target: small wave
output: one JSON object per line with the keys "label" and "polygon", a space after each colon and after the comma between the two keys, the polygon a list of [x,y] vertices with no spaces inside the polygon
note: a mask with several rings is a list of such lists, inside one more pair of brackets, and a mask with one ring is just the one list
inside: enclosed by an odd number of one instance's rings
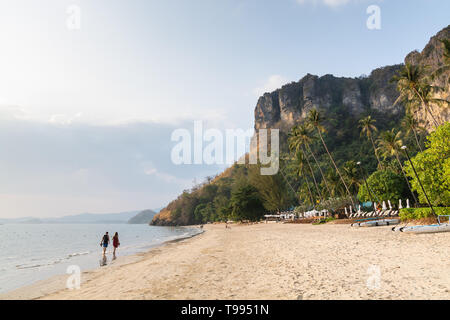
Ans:
{"label": "small wave", "polygon": [[[57,258],[53,260],[46,263],[36,264],[20,264],[15,266],[18,270],[37,268],[42,267],[46,267],[61,263],[65,260],[78,256],[86,255],[90,253],[91,252],[81,252],[77,253],[68,254],[66,258]],[[31,261],[35,261],[39,259],[31,259]]]}
{"label": "small wave", "polygon": [[34,265],[16,265],[16,268],[19,269],[29,269],[42,267],[44,265],[38,264]]}
{"label": "small wave", "polygon": [[87,251],[85,252],[73,253],[68,255],[67,258],[68,259],[72,258],[73,257],[85,255],[87,255],[91,252]]}

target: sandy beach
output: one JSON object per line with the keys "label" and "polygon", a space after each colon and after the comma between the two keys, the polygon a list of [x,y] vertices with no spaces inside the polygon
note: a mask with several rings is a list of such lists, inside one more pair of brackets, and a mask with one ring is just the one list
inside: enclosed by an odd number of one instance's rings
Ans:
{"label": "sandy beach", "polygon": [[224,225],[206,225],[204,233],[193,238],[168,244],[145,253],[124,259],[115,265],[83,273],[80,290],[65,290],[67,275],[57,277],[2,295],[1,299],[305,299],[450,299],[450,254],[448,248],[450,233],[411,235],[391,232],[390,227],[366,228],[352,228],[348,225],[312,225],[264,223],[248,226],[233,226],[227,230]]}

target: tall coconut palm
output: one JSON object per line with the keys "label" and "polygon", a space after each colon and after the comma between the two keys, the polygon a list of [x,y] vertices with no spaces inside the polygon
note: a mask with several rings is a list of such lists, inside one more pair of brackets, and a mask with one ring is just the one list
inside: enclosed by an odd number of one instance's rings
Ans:
{"label": "tall coconut palm", "polygon": [[415,140],[420,151],[423,151],[421,144],[418,137],[418,131],[422,131],[426,130],[422,127],[421,128],[419,121],[411,114],[407,114],[402,121],[402,126],[405,128],[406,134],[410,134],[412,132],[415,138]]}
{"label": "tall coconut palm", "polygon": [[425,79],[425,70],[422,66],[406,63],[404,67],[399,70],[398,74],[393,77],[391,80],[397,82],[397,89],[400,94],[394,105],[401,101],[406,102],[411,102],[418,101],[431,117],[436,128],[439,124],[429,106],[430,102],[436,102],[440,99],[433,99],[432,96],[433,88]]}
{"label": "tall coconut palm", "polygon": [[321,141],[333,165],[343,184],[349,197],[350,197],[352,202],[353,208],[357,208],[356,207],[354,203],[353,198],[346,183],[335,162],[332,156],[329,151],[327,146],[323,138],[322,133],[326,131],[322,124],[324,120],[320,113],[315,109],[311,109],[307,117],[307,122],[308,120],[309,125],[316,129],[319,135]]}
{"label": "tall coconut palm", "polygon": [[329,182],[331,190],[331,193],[330,197],[338,197],[345,196],[346,192],[342,185],[339,175],[330,167],[326,172],[327,179]]}
{"label": "tall coconut palm", "polygon": [[312,156],[319,170],[329,195],[331,191],[327,181],[320,165],[315,155],[310,146],[310,144],[315,140],[309,128],[306,125],[302,124],[297,126],[296,126],[291,130],[290,137],[292,144],[297,148],[302,145],[304,145],[306,149]]}
{"label": "tall coconut palm", "polygon": [[395,127],[389,131],[383,132],[378,140],[379,150],[385,159],[390,157],[394,155],[400,167],[402,173],[405,179],[409,189],[413,197],[416,204],[417,204],[417,200],[411,187],[408,179],[403,168],[403,166],[400,160],[399,151],[402,146],[403,146],[403,142],[401,138],[401,131],[396,132]]}
{"label": "tall coconut palm", "polygon": [[295,163],[296,173],[299,177],[303,177],[307,186],[307,187],[311,202],[315,209],[315,198],[314,198],[310,187],[308,181],[304,168],[304,155],[301,151],[297,151],[294,160]]}
{"label": "tall coconut palm", "polygon": [[373,133],[378,131],[377,127],[375,125],[376,120],[371,118],[371,115],[359,120],[359,128],[361,128],[361,136],[366,135],[369,140],[371,141],[377,161],[380,169],[383,170],[383,167],[379,158],[373,138]]}
{"label": "tall coconut palm", "polygon": [[300,128],[296,125],[291,131],[289,134],[289,146],[290,150],[296,152],[297,154],[300,150],[302,152],[304,156],[302,157],[305,159],[311,174],[318,195],[321,201],[323,201],[322,195],[313,171],[308,157],[303,147],[305,143],[309,138],[306,134],[305,136],[303,131],[302,133]]}
{"label": "tall coconut palm", "polygon": [[347,161],[342,168],[344,176],[347,178],[349,188],[355,193],[357,193],[358,189],[358,188],[361,184],[361,176],[360,171],[356,163],[352,160],[351,161]]}

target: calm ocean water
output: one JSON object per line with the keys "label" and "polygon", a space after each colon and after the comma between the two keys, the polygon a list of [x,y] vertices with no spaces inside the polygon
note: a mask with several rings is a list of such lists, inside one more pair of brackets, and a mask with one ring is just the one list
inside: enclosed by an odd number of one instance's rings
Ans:
{"label": "calm ocean water", "polygon": [[[91,269],[98,268],[101,255],[100,239],[107,230],[112,237],[114,232],[118,232],[121,245],[117,252],[118,256],[128,255],[144,251],[168,241],[191,236],[201,232],[196,228],[181,227],[177,228],[142,225],[114,224],[107,225],[99,224],[39,224],[33,225],[17,224],[0,225],[0,294],[59,274],[65,274],[68,266],[77,264],[84,271]],[[109,247],[108,260],[113,256]]]}

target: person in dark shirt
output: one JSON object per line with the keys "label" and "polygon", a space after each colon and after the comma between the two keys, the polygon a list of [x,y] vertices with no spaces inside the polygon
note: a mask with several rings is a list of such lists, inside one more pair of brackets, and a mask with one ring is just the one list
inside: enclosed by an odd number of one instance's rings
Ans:
{"label": "person in dark shirt", "polygon": [[108,247],[110,240],[110,238],[108,232],[106,232],[106,233],[102,238],[100,245],[103,249],[103,256],[105,256],[107,247]]}

